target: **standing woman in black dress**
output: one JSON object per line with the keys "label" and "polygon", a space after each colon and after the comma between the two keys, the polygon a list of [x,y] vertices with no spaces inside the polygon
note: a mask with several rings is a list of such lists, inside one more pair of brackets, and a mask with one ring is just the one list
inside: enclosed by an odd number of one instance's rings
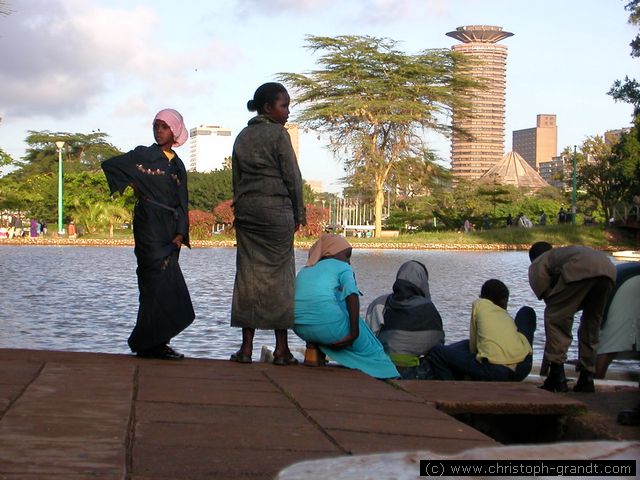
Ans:
{"label": "standing woman in black dress", "polygon": [[134,210],[133,225],[139,294],[139,307],[136,324],[128,340],[131,350],[141,357],[169,359],[180,359],[185,356],[169,346],[170,340],[191,324],[195,316],[189,293],[178,262],[180,249],[183,244],[189,247],[189,233],[187,176],[184,164],[172,148],[181,145],[189,138],[181,114],[172,109],[164,109],[155,116],[153,123],[153,132],[156,143],[150,146],[139,146],[125,154],[105,161],[102,165],[112,194],[121,193],[129,186],[133,187],[137,200]]}
{"label": "standing woman in black dress", "polygon": [[275,330],[274,365],[293,365],[298,363],[289,350],[287,329],[294,327],[294,293],[295,271],[293,241],[295,231],[302,225],[307,225],[302,192],[302,179],[288,132],[284,127],[288,119],[290,98],[284,86],[273,82],[261,85],[247,104],[248,111],[257,111],[257,115],[251,119],[235,140],[232,156],[235,225],[237,245],[236,272],[232,303],[231,326],[242,328],[242,346],[229,360],[241,363],[251,363],[255,329]]}

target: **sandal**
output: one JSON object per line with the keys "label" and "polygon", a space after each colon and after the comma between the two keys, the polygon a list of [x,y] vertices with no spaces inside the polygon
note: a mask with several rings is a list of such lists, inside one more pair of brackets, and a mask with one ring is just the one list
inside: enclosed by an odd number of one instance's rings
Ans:
{"label": "sandal", "polygon": [[299,363],[297,359],[290,353],[289,355],[285,356],[278,357],[274,357],[273,362],[274,365],[281,366],[291,366],[296,365]]}
{"label": "sandal", "polygon": [[326,365],[326,355],[322,352],[315,346],[307,346],[305,351],[305,355],[303,365],[308,366],[317,367]]}
{"label": "sandal", "polygon": [[238,351],[230,356],[230,361],[245,364],[250,364],[252,363],[252,359],[251,355],[248,355],[244,354],[240,351]]}

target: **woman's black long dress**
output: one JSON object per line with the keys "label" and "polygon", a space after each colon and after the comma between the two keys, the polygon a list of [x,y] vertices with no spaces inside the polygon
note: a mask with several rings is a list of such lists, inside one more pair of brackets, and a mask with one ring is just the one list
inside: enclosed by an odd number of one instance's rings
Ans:
{"label": "woman's black long dress", "polygon": [[139,292],[139,307],[136,324],[128,340],[132,352],[141,352],[165,344],[192,323],[195,315],[189,293],[178,262],[180,250],[172,241],[177,234],[181,234],[185,245],[189,246],[189,235],[187,173],[183,163],[176,154],[170,161],[158,145],[154,144],[148,147],[141,146],[123,155],[112,158],[102,163],[103,168],[112,194],[116,192],[122,193],[129,185],[133,186],[138,196],[138,201],[134,209],[133,227]]}

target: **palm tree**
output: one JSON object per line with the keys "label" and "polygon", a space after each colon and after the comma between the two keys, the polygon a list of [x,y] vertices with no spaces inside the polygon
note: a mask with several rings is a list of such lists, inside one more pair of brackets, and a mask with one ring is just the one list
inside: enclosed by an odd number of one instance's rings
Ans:
{"label": "palm tree", "polygon": [[101,201],[86,205],[81,205],[76,200],[75,205],[74,215],[76,222],[83,225],[89,233],[95,233],[100,229],[109,228],[109,237],[113,239],[114,228],[115,224],[126,222],[131,220],[131,213],[129,209],[116,203]]}

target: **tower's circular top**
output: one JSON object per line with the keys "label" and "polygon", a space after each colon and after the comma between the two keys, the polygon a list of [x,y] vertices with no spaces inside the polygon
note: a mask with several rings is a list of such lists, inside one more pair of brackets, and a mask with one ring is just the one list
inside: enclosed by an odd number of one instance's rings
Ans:
{"label": "tower's circular top", "polygon": [[496,43],[501,40],[514,35],[513,33],[504,31],[499,26],[481,25],[470,25],[468,26],[462,26],[453,31],[446,33],[446,35],[465,43],[477,42],[484,43]]}

